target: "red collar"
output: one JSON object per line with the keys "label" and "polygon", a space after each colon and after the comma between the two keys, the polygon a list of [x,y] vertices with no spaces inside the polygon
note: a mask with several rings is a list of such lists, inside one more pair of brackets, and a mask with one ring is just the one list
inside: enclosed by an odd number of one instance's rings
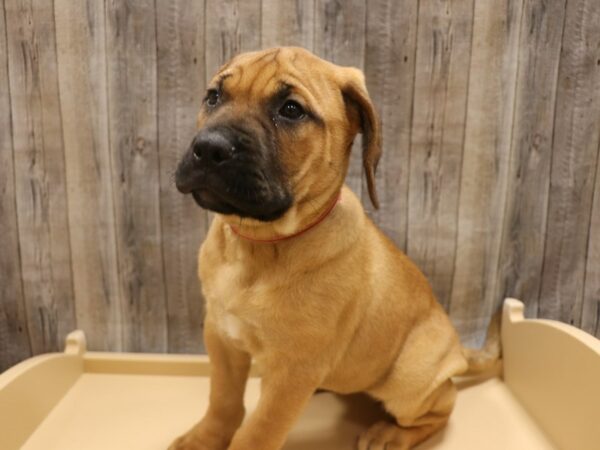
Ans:
{"label": "red collar", "polygon": [[290,239],[298,236],[310,230],[315,227],[325,219],[332,211],[341,199],[341,190],[340,193],[336,196],[334,200],[315,221],[310,224],[306,227],[294,233],[289,235],[279,236],[273,238],[263,239],[258,239],[242,234],[234,225],[230,225],[231,230],[238,236],[246,240],[259,243],[273,243],[281,241]]}

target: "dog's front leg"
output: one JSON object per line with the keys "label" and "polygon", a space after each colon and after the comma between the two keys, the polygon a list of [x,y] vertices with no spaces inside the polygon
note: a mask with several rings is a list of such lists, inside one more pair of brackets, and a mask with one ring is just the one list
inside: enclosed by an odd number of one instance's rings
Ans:
{"label": "dog's front leg", "polygon": [[282,361],[276,369],[271,369],[262,377],[261,396],[257,407],[236,433],[228,450],[279,450],[283,445],[289,431],[320,384],[321,379],[304,366],[288,366]]}
{"label": "dog's front leg", "polygon": [[223,450],[227,449],[233,435],[240,425],[245,415],[243,400],[244,392],[251,362],[249,355],[232,347],[222,340],[216,329],[208,317],[205,322],[204,336],[206,348],[211,360],[210,397],[208,409],[203,419],[184,435],[180,437],[170,446],[168,450]]}

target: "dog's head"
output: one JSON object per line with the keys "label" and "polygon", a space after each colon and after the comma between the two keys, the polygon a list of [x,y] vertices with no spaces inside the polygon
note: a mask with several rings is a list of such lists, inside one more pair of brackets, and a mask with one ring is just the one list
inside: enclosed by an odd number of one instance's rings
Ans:
{"label": "dog's head", "polygon": [[222,67],[210,83],[198,117],[198,132],[175,172],[177,188],[184,193],[191,193],[200,206],[218,213],[254,219],[264,222],[274,221],[300,205],[331,197],[341,188],[347,171],[352,142],[359,131],[363,133],[363,159],[370,197],[374,205],[378,206],[374,180],[374,172],[381,153],[378,120],[367,92],[363,74],[357,69],[338,66],[325,61],[305,50],[297,48],[281,48],[238,55]]}

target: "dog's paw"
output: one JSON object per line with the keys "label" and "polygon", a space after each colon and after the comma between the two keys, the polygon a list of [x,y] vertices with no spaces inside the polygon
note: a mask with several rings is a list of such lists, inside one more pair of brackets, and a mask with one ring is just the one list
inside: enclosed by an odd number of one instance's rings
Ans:
{"label": "dog's paw", "polygon": [[403,431],[400,427],[392,423],[383,421],[377,423],[362,434],[359,438],[357,448],[359,450],[407,450],[410,448],[403,441],[402,437]]}
{"label": "dog's paw", "polygon": [[202,438],[187,434],[186,434],[176,439],[168,448],[168,450],[227,450],[227,444],[214,443],[203,442]]}
{"label": "dog's paw", "polygon": [[215,430],[211,430],[207,427],[200,423],[183,435],[177,438],[168,448],[168,450],[227,450],[230,438],[224,433],[220,433]]}
{"label": "dog's paw", "polygon": [[168,448],[168,450],[200,450],[200,449],[204,450],[203,447],[199,447],[199,443],[195,443],[189,439],[187,435],[183,435],[176,439]]}

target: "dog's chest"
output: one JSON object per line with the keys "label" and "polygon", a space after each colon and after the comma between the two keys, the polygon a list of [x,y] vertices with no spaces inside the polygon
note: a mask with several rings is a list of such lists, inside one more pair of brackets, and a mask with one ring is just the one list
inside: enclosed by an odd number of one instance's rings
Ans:
{"label": "dog's chest", "polygon": [[221,263],[213,272],[211,277],[203,281],[204,289],[208,307],[221,335],[234,341],[245,350],[252,352],[253,348],[260,345],[266,328],[264,323],[267,319],[265,312],[265,302],[269,297],[266,283],[262,282],[260,278],[253,278],[244,263]]}
{"label": "dog's chest", "polygon": [[245,328],[244,322],[235,315],[231,313],[225,312],[222,316],[219,322],[219,327],[222,332],[230,338],[234,340],[241,340],[243,336],[242,332]]}

